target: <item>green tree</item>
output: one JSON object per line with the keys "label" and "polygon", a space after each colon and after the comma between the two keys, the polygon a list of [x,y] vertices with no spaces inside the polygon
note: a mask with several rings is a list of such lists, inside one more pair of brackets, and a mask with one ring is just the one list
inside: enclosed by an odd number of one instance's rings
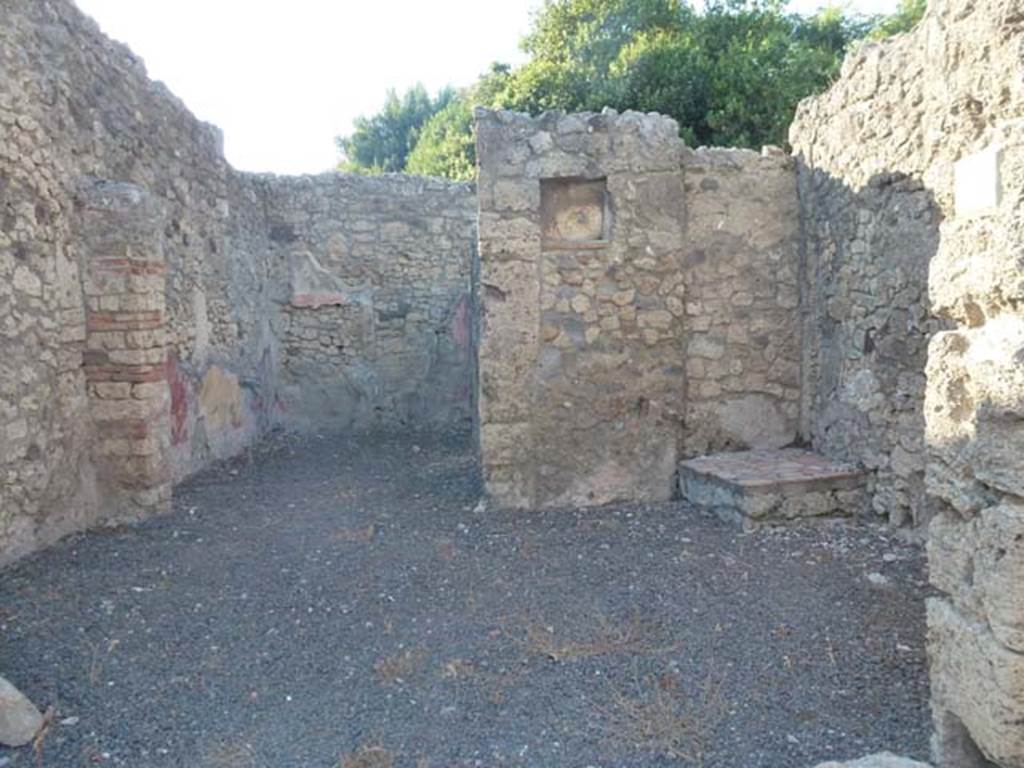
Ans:
{"label": "green tree", "polygon": [[347,159],[345,168],[361,171],[399,170],[464,179],[475,173],[473,105],[511,109],[536,114],[545,110],[596,111],[606,106],[664,113],[678,120],[682,137],[691,144],[757,147],[767,143],[785,145],[789,125],[799,100],[825,89],[838,73],[845,53],[863,37],[881,38],[913,27],[923,14],[926,0],[902,0],[899,10],[889,17],[869,17],[847,14],[838,6],[827,7],[813,16],[788,13],[782,0],[708,0],[698,13],[686,0],[545,0],[521,44],[530,59],[515,69],[497,63],[472,86],[457,93],[448,88],[432,100],[421,85],[400,99],[392,92],[380,114],[357,121],[355,134],[339,141]]}
{"label": "green tree", "polygon": [[446,107],[456,96],[454,89],[448,88],[441,90],[433,99],[422,84],[417,84],[400,97],[393,89],[388,91],[383,108],[380,112],[370,117],[362,116],[356,119],[354,132],[348,136],[337,138],[336,143],[344,156],[339,169],[349,172],[366,173],[400,172],[404,170],[409,155],[417,143],[423,125],[434,115]]}
{"label": "green tree", "polygon": [[605,92],[607,105],[621,110],[662,111],[675,117],[679,121],[682,137],[691,145],[706,143],[710,140],[706,122],[710,101],[709,59],[691,30],[658,30],[644,33],[623,47],[610,67],[610,77]]}
{"label": "green tree", "polygon": [[423,126],[417,143],[408,158],[405,168],[405,172],[422,175],[442,177],[457,180],[472,180],[476,174],[475,144],[472,107],[466,98],[458,97],[430,118]]}
{"label": "green tree", "polygon": [[664,113],[678,120],[683,138],[691,143],[757,146],[767,143],[783,143],[798,101],[824,88],[834,76],[849,45],[870,28],[833,7],[811,18],[785,12],[782,0],[711,0],[699,14],[680,0],[547,0],[523,46],[532,57],[524,66],[512,72],[496,103],[502,106],[533,113],[546,109],[597,110],[604,106]]}
{"label": "green tree", "polygon": [[894,13],[879,20],[870,34],[870,39],[879,40],[908,31],[915,27],[923,17],[927,8],[927,0],[901,0],[900,4]]}
{"label": "green tree", "polygon": [[534,19],[533,27],[522,42],[522,47],[531,57],[531,61],[543,61],[571,66],[581,71],[599,75],[606,72],[623,47],[639,35],[656,30],[676,28],[683,19],[693,14],[688,7],[678,0],[547,0]]}
{"label": "green tree", "polygon": [[477,105],[496,105],[501,103],[501,98],[511,76],[512,68],[505,64],[493,63],[487,72],[482,75],[474,85],[457,93],[450,103],[430,118],[421,129],[417,144],[409,156],[405,170],[410,173],[461,180],[472,180],[476,174],[475,128],[472,108]]}
{"label": "green tree", "polygon": [[532,31],[522,40],[522,47],[531,56],[528,62],[510,74],[494,105],[531,113],[552,109],[571,111],[600,109],[614,98],[609,78],[611,69],[624,47],[644,36],[654,36],[660,31],[675,29],[692,14],[689,7],[676,0],[547,0],[534,19]]}
{"label": "green tree", "polygon": [[785,144],[787,132],[798,104],[802,99],[825,88],[838,69],[844,52],[852,40],[845,26],[830,21],[831,13],[824,19],[784,13],[779,2],[738,2],[726,0],[709,4],[699,26],[701,45],[709,60],[709,100],[706,118],[708,144],[755,147],[767,144]]}

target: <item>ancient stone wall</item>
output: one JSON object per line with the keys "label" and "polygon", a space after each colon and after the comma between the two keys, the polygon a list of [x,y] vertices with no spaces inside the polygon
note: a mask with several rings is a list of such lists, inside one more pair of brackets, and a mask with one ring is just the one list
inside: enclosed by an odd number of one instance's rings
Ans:
{"label": "ancient stone wall", "polygon": [[[103,505],[108,492],[96,466],[109,463],[99,442],[93,411],[123,380],[100,381],[93,357],[82,356],[86,349],[87,299],[100,302],[99,312],[129,312],[134,300],[154,325],[110,332],[167,330],[166,344],[184,361],[182,368],[198,363],[190,330],[200,326],[185,296],[203,295],[209,314],[210,348],[231,344],[231,329],[239,326],[230,303],[222,298],[228,287],[206,281],[207,258],[217,246],[226,214],[227,171],[216,130],[195,120],[166,89],[147,80],[142,63],[125,48],[109,41],[70,2],[14,0],[0,4],[0,419],[9,438],[3,442],[0,472],[3,473],[3,497],[0,505],[0,560],[6,560],[73,529],[109,517],[110,509]],[[96,242],[89,221],[90,203],[79,198],[82,178],[110,179],[136,186],[166,223],[158,248],[131,255],[145,262],[159,252],[166,274],[149,277],[167,281],[166,311],[143,294],[96,296],[88,288],[104,260],[116,256],[101,251],[111,243]],[[147,359],[159,348],[158,339],[124,339],[125,348],[108,350],[112,365]],[[97,314],[96,307],[89,307],[90,355],[112,339],[96,335],[102,323],[127,319]]]}
{"label": "ancient stone wall", "polygon": [[798,162],[805,258],[804,313],[804,430],[814,448],[832,457],[870,469],[874,510],[897,524],[922,522],[925,518],[923,420],[924,376],[928,339],[940,326],[928,309],[927,284],[928,265],[937,247],[940,210],[921,178],[931,153],[921,102],[925,80],[921,62],[901,54],[912,44],[904,37],[882,47],[869,46],[845,62],[841,83],[825,96],[803,103],[790,134]]}
{"label": "ancient stone wall", "polygon": [[797,441],[799,427],[800,363],[798,208],[793,160],[780,150],[768,148],[762,153],[730,149],[684,150],[682,166],[685,190],[685,219],[683,273],[685,283],[687,402],[682,454],[687,458],[713,452],[751,448],[779,448]]}
{"label": "ancient stone wall", "polygon": [[107,521],[131,521],[169,508],[171,495],[169,463],[169,391],[166,372],[166,267],[163,256],[164,220],[162,207],[145,191],[131,184],[84,179],[77,190],[76,202],[79,208],[76,236],[83,250],[86,347],[83,358],[93,433],[91,453],[104,494],[101,501]]}
{"label": "ancient stone wall", "polygon": [[355,428],[457,425],[469,426],[473,410],[472,371],[476,362],[471,342],[471,272],[475,251],[476,194],[473,185],[398,175],[371,177],[330,174],[300,178],[264,177],[255,180],[265,198],[274,303],[282,309],[276,334],[281,343],[278,400],[284,421],[294,426]]}
{"label": "ancient stone wall", "polygon": [[478,111],[481,287],[480,402],[482,458],[489,491],[498,502],[522,507],[602,503],[616,499],[655,500],[672,496],[677,460],[719,448],[779,447],[797,438],[800,351],[797,292],[798,255],[795,177],[791,161],[779,152],[686,151],[674,122],[662,116],[606,111],[600,114],[526,116],[500,112]]}
{"label": "ancient stone wall", "polygon": [[664,499],[670,494],[684,409],[682,222],[683,197],[677,125],[671,119],[634,114],[550,115],[535,119],[519,114],[477,111],[481,302],[480,395],[482,459],[489,492],[501,504],[524,507],[601,503],[619,498]]}
{"label": "ancient stone wall", "polygon": [[[167,507],[169,483],[241,449],[275,426],[332,425],[371,427],[387,423],[425,425],[466,421],[471,413],[472,382],[470,270],[474,245],[472,187],[424,180],[325,177],[290,180],[237,174],[224,162],[218,130],[195,119],[166,88],[147,79],[142,62],[123,46],[110,41],[68,0],[14,0],[0,4],[0,437],[0,564],[88,524],[135,518]],[[308,304],[300,285],[308,276],[344,285],[344,298]]]}
{"label": "ancient stone wall", "polygon": [[[818,279],[807,286],[821,298],[807,322],[819,363],[806,377],[817,393],[841,391],[851,414],[860,411],[864,445],[880,454],[877,499],[896,517],[935,515],[929,528],[930,580],[945,594],[928,605],[936,759],[943,768],[1024,767],[1024,466],[1024,281],[1024,5],[1018,0],[935,0],[916,31],[881,45],[866,46],[847,60],[841,80],[828,94],[803,104],[792,136],[802,158],[801,189],[810,228],[807,257]],[[857,451],[824,433],[830,415],[810,401],[816,441],[837,450]],[[840,360],[828,362],[826,348],[837,340]],[[822,210],[832,210],[836,220],[830,226]],[[927,382],[918,378],[926,357]]]}
{"label": "ancient stone wall", "polygon": [[1024,4],[1017,4],[1013,13],[954,21],[952,14],[933,20],[934,34],[966,54],[974,39],[984,39],[992,46],[982,70],[992,90],[978,92],[975,82],[952,81],[983,105],[982,118],[973,124],[954,171],[954,202],[942,226],[939,248],[930,268],[930,293],[933,309],[955,327],[936,335],[929,348],[926,402],[927,489],[940,503],[928,537],[931,581],[948,596],[929,603],[929,631],[937,745],[944,766],[985,766],[987,759],[1007,768],[1024,768],[1024,116]]}

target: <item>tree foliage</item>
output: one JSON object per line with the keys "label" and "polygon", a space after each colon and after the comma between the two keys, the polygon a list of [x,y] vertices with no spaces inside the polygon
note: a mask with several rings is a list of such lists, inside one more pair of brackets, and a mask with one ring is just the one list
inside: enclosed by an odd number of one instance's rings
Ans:
{"label": "tree foliage", "polygon": [[827,8],[810,17],[786,12],[782,0],[708,0],[698,12],[685,0],[545,0],[521,46],[530,58],[516,69],[497,63],[472,86],[457,93],[447,89],[432,100],[421,86],[399,99],[392,91],[380,114],[357,121],[355,133],[339,141],[350,169],[363,171],[396,170],[461,179],[472,178],[475,171],[472,107],[476,105],[505,108],[536,114],[546,110],[596,111],[606,106],[664,113],[676,119],[687,143],[752,147],[784,143],[798,101],[827,87],[851,46],[865,37],[879,38],[910,29],[922,16],[926,0],[903,0],[898,12],[888,17],[861,17],[844,13],[839,7]]}
{"label": "tree foliage", "polygon": [[427,120],[420,132],[418,141],[408,158],[405,168],[406,172],[414,174],[443,177],[455,180],[472,180],[475,175],[475,146],[472,109],[467,98],[457,98]]}
{"label": "tree foliage", "polygon": [[901,0],[897,10],[891,15],[880,19],[870,34],[871,39],[877,40],[908,31],[914,27],[922,19],[927,8],[927,0]]}
{"label": "tree foliage", "polygon": [[341,170],[360,173],[400,172],[405,170],[408,157],[418,142],[422,127],[431,117],[446,107],[456,96],[455,89],[445,88],[432,98],[422,84],[417,84],[400,97],[393,89],[388,91],[383,108],[376,114],[370,117],[360,117],[355,120],[355,130],[350,136],[337,138],[337,144],[344,158],[340,166]]}

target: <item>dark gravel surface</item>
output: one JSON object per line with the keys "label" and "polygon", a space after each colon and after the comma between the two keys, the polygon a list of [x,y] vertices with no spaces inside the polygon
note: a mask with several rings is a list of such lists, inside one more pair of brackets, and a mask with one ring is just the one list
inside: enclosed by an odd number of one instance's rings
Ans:
{"label": "dark gravel surface", "polygon": [[177,489],[174,514],[134,527],[76,537],[0,573],[0,670],[54,716],[40,752],[0,750],[0,766],[210,766],[214,768],[528,766],[704,766],[708,768],[805,768],[825,758],[846,758],[887,749],[924,759],[928,732],[921,551],[879,528],[855,522],[803,524],[745,534],[681,503],[528,513],[495,512],[478,505],[479,477],[463,436],[279,438],[258,448],[253,456],[218,466]]}

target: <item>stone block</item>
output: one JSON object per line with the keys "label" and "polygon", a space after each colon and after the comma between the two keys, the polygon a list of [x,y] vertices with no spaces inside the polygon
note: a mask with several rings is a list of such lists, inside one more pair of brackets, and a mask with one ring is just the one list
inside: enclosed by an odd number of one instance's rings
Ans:
{"label": "stone block", "polygon": [[815,768],[931,768],[926,764],[921,762],[898,756],[888,752],[884,752],[845,762],[832,761],[820,764]]}
{"label": "stone block", "polygon": [[864,505],[863,491],[866,481],[865,475],[854,468],[833,462],[801,449],[782,449],[733,452],[702,457],[681,462],[679,466],[679,480],[681,495],[690,503],[711,509],[728,521],[751,523],[830,515],[844,515],[858,512]]}
{"label": "stone block", "polygon": [[966,748],[962,745],[963,734],[957,734],[951,723],[960,722],[970,738],[970,742],[988,761],[1004,768],[1024,768],[1024,674],[1024,654],[1014,652],[999,642],[985,623],[965,616],[946,600],[934,598],[928,601],[928,643],[932,688],[933,710],[937,732],[938,763],[941,768],[973,768],[985,764],[963,762]]}
{"label": "stone block", "polygon": [[781,448],[792,443],[796,437],[794,421],[787,417],[781,409],[779,398],[755,393],[724,399],[714,409],[718,424],[716,429],[723,438],[738,446],[760,449],[767,448]]}
{"label": "stone block", "polygon": [[17,748],[30,744],[45,722],[40,712],[14,685],[0,676],[0,745]]}
{"label": "stone block", "polygon": [[484,423],[481,427],[480,438],[482,451],[487,465],[492,467],[503,466],[518,466],[528,462],[533,448],[532,436],[529,423],[510,424]]}
{"label": "stone block", "polygon": [[961,611],[979,621],[986,621],[996,639],[1008,648],[1024,654],[1024,565],[1024,503],[1004,502],[965,519],[955,512],[947,511],[935,516],[929,527],[928,549],[930,578],[933,585],[947,593],[955,606]]}
{"label": "stone block", "polygon": [[290,261],[290,301],[293,307],[314,309],[325,306],[337,306],[353,300],[352,291],[339,277],[323,267],[314,254],[308,252],[294,253]]}
{"label": "stone block", "polygon": [[541,204],[541,187],[536,180],[524,180],[500,179],[495,182],[493,190],[493,203],[495,211],[506,212],[535,211]]}
{"label": "stone block", "polygon": [[993,633],[997,640],[1016,652],[1024,654],[1024,502],[1006,503],[984,510],[980,516],[977,527],[977,544],[974,556],[974,579],[981,596],[981,602]]}
{"label": "stone block", "polygon": [[1024,441],[1024,367],[1019,363],[1024,357],[1024,317],[1002,316],[979,328],[937,333],[929,346],[928,385],[925,401],[926,414],[926,438],[933,453],[953,472],[971,478],[1000,491],[1024,497],[1024,454],[1018,448]]}

